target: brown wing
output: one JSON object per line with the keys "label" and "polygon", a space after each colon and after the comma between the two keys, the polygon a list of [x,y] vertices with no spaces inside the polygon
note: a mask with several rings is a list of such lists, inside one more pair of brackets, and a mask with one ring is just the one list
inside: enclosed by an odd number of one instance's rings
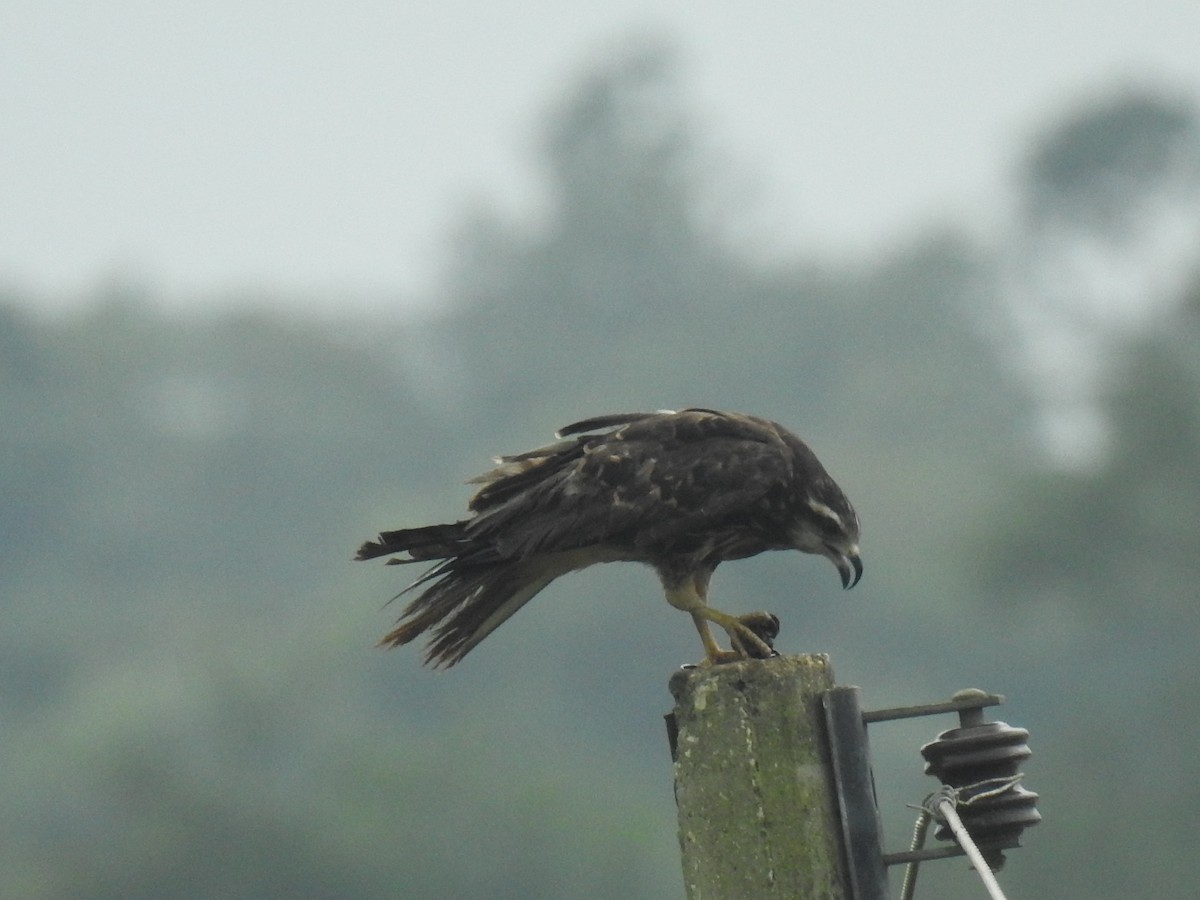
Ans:
{"label": "brown wing", "polygon": [[[594,547],[620,547],[634,557],[680,534],[704,528],[784,486],[791,470],[791,452],[773,424],[750,417],[689,409],[681,413],[621,417],[633,421],[607,434],[586,436],[505,461],[522,467],[494,479],[471,502],[478,515],[466,524],[469,536],[494,546],[502,558],[527,558],[534,554]],[[607,416],[581,424],[611,421]]]}

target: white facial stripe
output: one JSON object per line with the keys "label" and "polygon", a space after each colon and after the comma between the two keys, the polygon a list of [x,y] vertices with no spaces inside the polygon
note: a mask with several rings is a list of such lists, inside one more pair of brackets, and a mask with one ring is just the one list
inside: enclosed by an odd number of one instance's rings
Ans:
{"label": "white facial stripe", "polygon": [[825,517],[844,527],[841,517],[833,510],[826,505],[810,498],[805,501],[810,509],[815,513]]}

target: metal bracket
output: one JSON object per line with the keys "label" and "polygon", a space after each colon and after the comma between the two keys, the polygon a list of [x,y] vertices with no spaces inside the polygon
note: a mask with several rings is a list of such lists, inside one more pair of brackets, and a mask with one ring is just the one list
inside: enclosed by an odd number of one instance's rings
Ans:
{"label": "metal bracket", "polygon": [[949,701],[913,706],[867,711],[861,708],[861,689],[851,686],[836,686],[822,696],[828,744],[840,817],[849,893],[852,900],[888,900],[887,867],[916,860],[929,860],[963,855],[961,848],[954,846],[888,853],[883,850],[882,829],[870,760],[867,724],[974,709],[1003,704],[1004,697],[979,691],[963,691]]}
{"label": "metal bracket", "polygon": [[870,761],[866,722],[861,706],[861,691],[856,687],[835,686],[823,694],[826,728],[842,833],[842,845],[846,859],[844,869],[849,874],[849,896],[855,900],[888,900],[887,875],[882,850],[882,830]]}

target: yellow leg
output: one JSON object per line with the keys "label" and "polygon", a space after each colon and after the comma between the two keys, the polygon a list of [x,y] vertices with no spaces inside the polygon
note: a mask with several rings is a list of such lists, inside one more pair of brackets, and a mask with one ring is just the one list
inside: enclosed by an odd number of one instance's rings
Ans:
{"label": "yellow leg", "polygon": [[[773,649],[738,618],[707,606],[705,596],[707,585],[706,578],[703,582],[689,581],[681,585],[666,588],[667,601],[673,606],[691,614],[705,648],[706,660],[709,664],[721,663],[754,656],[765,658],[774,654]],[[731,637],[732,651],[723,650],[713,637],[709,623],[717,624]]]}
{"label": "yellow leg", "polygon": [[720,647],[713,635],[708,620],[696,613],[692,613],[692,617],[705,649],[706,659],[709,663],[720,661],[726,661],[730,656],[731,651],[726,651]]}

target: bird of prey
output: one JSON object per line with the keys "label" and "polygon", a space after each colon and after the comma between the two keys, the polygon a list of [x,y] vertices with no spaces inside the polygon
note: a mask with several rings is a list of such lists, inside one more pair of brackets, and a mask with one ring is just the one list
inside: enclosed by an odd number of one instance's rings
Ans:
{"label": "bird of prey", "polygon": [[[654,567],[671,605],[690,614],[701,636],[708,664],[773,654],[770,642],[777,628],[719,611],[708,604],[709,579],[720,562],[749,557],[768,550],[794,549],[828,558],[838,569],[844,589],[860,580],[859,522],[855,509],[806,444],[780,424],[748,415],[696,408],[680,411],[608,415],[577,422],[557,432],[558,443],[497,459],[495,468],[471,481],[481,486],[469,503],[470,516],[456,522],[384,532],[358,549],[357,560],[402,553],[388,563],[437,562],[402,593],[419,591],[382,645],[401,646],[429,632],[426,663],[452,667],[555,578],[600,562],[635,561]],[[711,632],[710,622],[728,633],[734,650],[723,651]]]}

